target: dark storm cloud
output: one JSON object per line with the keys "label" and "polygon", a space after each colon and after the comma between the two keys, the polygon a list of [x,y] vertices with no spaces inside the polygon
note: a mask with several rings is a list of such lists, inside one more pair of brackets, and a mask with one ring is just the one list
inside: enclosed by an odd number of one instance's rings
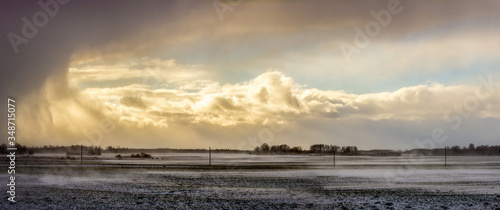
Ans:
{"label": "dark storm cloud", "polygon": [[[19,44],[17,54],[11,44],[11,40],[6,36],[10,32],[23,37],[22,30],[25,24],[22,20],[24,16],[32,23],[34,14],[44,11],[35,1],[1,1],[0,6],[1,22],[1,46],[0,57],[1,61],[0,84],[0,98],[4,99],[9,96],[18,98],[22,104],[23,97],[27,94],[39,91],[50,76],[60,76],[59,86],[58,90],[64,95],[60,97],[72,97],[63,94],[68,88],[65,75],[72,58],[80,52],[107,55],[129,50],[135,52],[135,48],[151,45],[150,37],[155,37],[153,33],[160,26],[168,27],[168,24],[180,19],[186,9],[191,7],[191,3],[185,2],[152,1],[144,2],[116,1],[71,1],[63,5],[59,4],[58,11],[54,17],[49,17],[47,23],[39,28],[35,26],[38,31],[32,38],[28,38],[28,43]],[[1,113],[5,113],[5,103],[1,103]],[[171,30],[182,29],[174,25]],[[2,129],[6,127],[3,120]]]}

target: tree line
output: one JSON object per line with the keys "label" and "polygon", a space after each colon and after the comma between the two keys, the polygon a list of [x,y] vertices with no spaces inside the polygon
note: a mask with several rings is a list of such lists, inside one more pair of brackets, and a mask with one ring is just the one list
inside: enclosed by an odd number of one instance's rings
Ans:
{"label": "tree line", "polygon": [[[468,147],[452,146],[446,148],[446,154],[452,156],[476,156],[474,155],[483,156],[496,156],[500,155],[500,145],[495,145],[491,146],[487,145],[476,146],[471,143]],[[409,153],[421,155],[445,155],[445,148],[435,148],[433,149],[413,149],[406,152]]]}
{"label": "tree line", "polygon": [[75,145],[71,145],[67,150],[66,155],[80,155],[81,152],[84,155],[101,155],[102,153],[102,148],[99,146],[87,146]]}
{"label": "tree line", "polygon": [[[308,150],[304,150],[300,147],[291,147],[285,144],[269,146],[266,142],[260,146],[255,147],[253,151],[254,154],[306,154],[331,155],[334,153],[340,155],[356,155],[379,156],[399,156],[403,154],[430,155],[428,156],[436,155],[436,156],[445,154],[445,148],[421,149],[415,149],[403,151],[387,150],[360,150],[355,146],[343,146],[323,144],[315,144],[310,146]],[[472,143],[467,147],[456,146],[446,147],[446,154],[453,156],[496,156],[500,155],[500,145],[495,145],[491,146],[487,145],[476,146]]]}
{"label": "tree line", "polygon": [[334,153],[342,155],[358,155],[359,152],[356,146],[345,146],[341,147],[337,145],[315,144],[310,146],[309,150],[303,150],[301,146],[295,147],[291,147],[286,144],[276,145],[269,146],[266,142],[261,145],[254,148],[253,153],[258,154],[332,154]]}
{"label": "tree line", "polygon": [[476,148],[474,144],[470,144],[469,147],[465,147],[461,148],[458,146],[454,146],[450,148],[450,155],[500,155],[500,145],[496,146],[482,145],[477,147]]}
{"label": "tree line", "polygon": [[[16,154],[24,155],[25,154],[32,155],[36,152],[33,149],[24,145],[22,145],[18,143],[16,143],[15,146],[18,149],[14,152],[16,152]],[[1,144],[0,147],[0,154],[9,154],[9,151],[7,150],[8,146],[5,144]]]}
{"label": "tree line", "polygon": [[[17,147],[16,154],[22,155],[26,154],[31,155],[38,153],[65,153],[68,155],[80,155],[80,151],[81,149],[84,155],[101,155],[103,149],[99,146],[83,146],[80,149],[80,145],[62,146],[47,145],[42,147],[30,147],[16,143],[15,147]],[[0,154],[8,154],[7,145],[2,143],[0,146]]]}
{"label": "tree line", "polygon": [[[115,146],[108,146],[104,151],[112,153],[139,153],[143,152],[156,153],[201,153],[208,152],[208,149],[204,148],[200,149],[184,149],[162,148],[151,148],[147,149],[141,148],[131,148]],[[211,151],[214,153],[242,153],[246,152],[246,151],[234,149],[212,149]]]}

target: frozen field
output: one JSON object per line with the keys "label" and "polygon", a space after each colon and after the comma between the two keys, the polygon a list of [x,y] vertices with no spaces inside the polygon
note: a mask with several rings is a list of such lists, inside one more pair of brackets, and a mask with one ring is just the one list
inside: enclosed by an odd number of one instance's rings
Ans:
{"label": "frozen field", "polygon": [[[106,154],[101,157],[84,160],[84,164],[80,165],[78,160],[54,159],[49,156],[19,160],[19,168],[16,180],[16,204],[10,204],[4,201],[1,208],[18,208],[22,209],[43,208],[69,209],[96,208],[137,208],[141,209],[162,208],[181,208],[204,209],[212,207],[226,209],[230,208],[267,209],[311,208],[318,209],[332,208],[365,209],[403,209],[407,208],[422,209],[500,209],[500,157],[448,157],[448,166],[444,168],[444,157],[336,157],[336,168],[333,167],[333,156],[254,156],[246,154],[212,154],[212,168],[208,167],[208,158],[206,154],[152,154],[159,159],[149,160],[115,160],[114,155]],[[0,179],[8,181],[7,174],[1,174]]]}
{"label": "frozen field", "polygon": [[[333,156],[284,155],[255,155],[243,153],[237,154],[212,153],[212,165],[233,165],[237,166],[254,165],[287,165],[292,166],[323,167],[328,167],[333,166]],[[404,155],[402,156],[385,157],[367,156],[336,156],[336,166],[343,167],[391,167],[404,166],[423,167],[444,166],[444,156],[416,156]],[[98,157],[102,163],[111,164],[116,164],[173,165],[207,165],[209,161],[208,153],[174,153],[152,154],[155,159],[126,159],[118,160],[114,158],[117,154],[106,153]],[[476,166],[498,168],[500,167],[500,156],[483,157],[481,156],[447,156],[447,164],[452,167],[463,166],[471,167]],[[125,153],[121,156],[127,156],[132,154]]]}

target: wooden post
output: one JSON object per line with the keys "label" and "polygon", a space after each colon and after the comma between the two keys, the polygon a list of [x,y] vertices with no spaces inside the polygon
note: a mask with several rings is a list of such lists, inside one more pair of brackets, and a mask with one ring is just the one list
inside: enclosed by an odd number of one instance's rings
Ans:
{"label": "wooden post", "polygon": [[211,147],[209,147],[209,165],[211,168]]}
{"label": "wooden post", "polygon": [[80,157],[81,155],[80,161],[81,165],[83,162],[83,151],[82,153],[83,149],[82,150],[83,146],[84,145],[81,145],[80,150]]}
{"label": "wooden post", "polygon": [[335,168],[336,164],[336,149],[334,149],[333,152],[333,165]]}
{"label": "wooden post", "polygon": [[444,149],[445,157],[445,167],[447,167],[447,147],[446,145]]}

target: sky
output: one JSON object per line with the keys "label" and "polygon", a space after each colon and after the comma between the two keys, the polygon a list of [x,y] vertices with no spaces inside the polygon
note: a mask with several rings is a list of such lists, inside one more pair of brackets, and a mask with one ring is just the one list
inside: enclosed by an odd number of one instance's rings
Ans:
{"label": "sky", "polygon": [[[35,146],[48,145],[86,145],[146,148],[209,148],[251,149],[263,143],[302,146],[305,150],[312,144],[354,145],[361,149],[393,149],[432,148],[456,145],[498,145],[500,140],[500,60],[497,53],[500,48],[500,3],[496,1],[371,1],[281,1],[277,0],[151,1],[132,1],[23,0],[0,2],[1,45],[0,56],[0,97],[5,101],[10,97],[16,100],[16,138],[19,143]],[[5,119],[0,121],[2,136],[7,136],[7,124]],[[7,116],[7,103],[1,103],[1,116]]]}

